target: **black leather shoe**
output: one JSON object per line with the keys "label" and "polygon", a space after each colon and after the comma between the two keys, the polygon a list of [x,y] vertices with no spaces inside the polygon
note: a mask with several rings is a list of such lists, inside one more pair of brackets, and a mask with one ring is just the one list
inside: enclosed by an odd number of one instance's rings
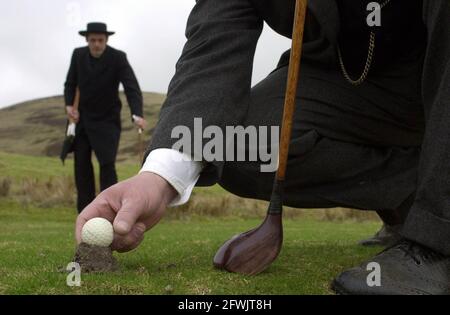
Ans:
{"label": "black leather shoe", "polygon": [[339,275],[332,283],[332,288],[337,294],[368,295],[450,295],[450,257],[446,257],[430,249],[413,242],[403,239],[400,243],[383,251],[372,259],[355,268],[346,271]]}
{"label": "black leather shoe", "polygon": [[385,224],[382,227],[373,237],[360,241],[359,244],[363,246],[379,246],[388,247],[392,246],[397,243],[402,239],[402,236],[398,233],[402,226],[403,225],[392,226]]}

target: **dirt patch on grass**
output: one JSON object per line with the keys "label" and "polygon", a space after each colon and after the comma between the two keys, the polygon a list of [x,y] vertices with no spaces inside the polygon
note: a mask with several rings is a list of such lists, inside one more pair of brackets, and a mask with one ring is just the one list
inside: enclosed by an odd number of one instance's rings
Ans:
{"label": "dirt patch on grass", "polygon": [[0,179],[0,197],[6,197],[9,195],[11,188],[12,182],[10,178],[2,178],[4,179]]}
{"label": "dirt patch on grass", "polygon": [[113,272],[118,270],[118,265],[117,261],[114,257],[110,248],[106,247],[93,246],[83,243],[78,246],[75,256],[74,261],[81,265],[81,271],[85,273],[102,273]]}

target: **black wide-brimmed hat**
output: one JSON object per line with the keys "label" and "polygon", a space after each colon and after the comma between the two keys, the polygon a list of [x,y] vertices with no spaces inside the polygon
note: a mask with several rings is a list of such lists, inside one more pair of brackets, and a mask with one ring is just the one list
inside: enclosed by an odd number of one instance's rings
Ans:
{"label": "black wide-brimmed hat", "polygon": [[89,34],[90,33],[102,33],[108,35],[112,35],[116,33],[107,30],[107,25],[104,23],[97,22],[93,22],[88,24],[87,25],[87,30],[78,32],[81,36],[85,36]]}

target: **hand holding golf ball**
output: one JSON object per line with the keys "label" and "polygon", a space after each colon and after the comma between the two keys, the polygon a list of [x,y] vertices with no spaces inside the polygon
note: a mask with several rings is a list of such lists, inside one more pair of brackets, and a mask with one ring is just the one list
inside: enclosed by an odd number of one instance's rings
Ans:
{"label": "hand holding golf ball", "polygon": [[108,247],[112,244],[114,235],[113,227],[111,223],[107,220],[103,218],[98,217],[90,220],[83,226],[81,238],[82,238],[82,242],[93,246]]}
{"label": "hand holding golf ball", "polygon": [[125,181],[119,183],[102,192],[93,202],[84,209],[77,219],[76,228],[76,238],[78,243],[84,242],[88,244],[107,247],[111,245],[112,251],[125,252],[135,249],[144,239],[144,233],[150,229],[160,221],[168,204],[176,197],[177,192],[168,182],[158,175],[146,171]]}

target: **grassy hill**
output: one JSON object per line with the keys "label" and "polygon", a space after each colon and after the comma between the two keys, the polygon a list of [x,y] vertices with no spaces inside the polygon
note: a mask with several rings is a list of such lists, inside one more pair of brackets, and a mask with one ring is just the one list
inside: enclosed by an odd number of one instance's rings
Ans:
{"label": "grassy hill", "polygon": [[[0,197],[2,183],[7,186],[13,196],[19,196],[22,202],[26,196],[27,203],[46,207],[56,205],[73,205],[75,192],[73,180],[73,164],[70,158],[64,168],[58,158],[64,137],[66,120],[63,97],[57,96],[26,102],[0,110]],[[267,208],[266,202],[245,199],[234,196],[226,192],[217,185],[211,188],[196,188],[192,198],[188,205],[177,208],[171,212],[177,217],[189,214],[220,216],[229,215],[241,217],[259,217],[264,215]],[[123,105],[122,116],[122,124],[123,130],[119,150],[117,169],[120,181],[136,174],[140,166],[138,137],[137,132],[130,119],[130,112],[123,94],[121,95]],[[144,112],[150,126],[143,137],[146,146],[151,137],[152,131],[157,122],[158,116],[161,107],[166,95],[153,93],[144,93]],[[376,215],[372,213],[340,208],[331,210],[313,210],[314,217],[327,220],[337,220],[354,219],[358,220],[375,219]],[[295,217],[299,214],[303,215],[302,211],[286,208],[285,215],[289,217]],[[98,164],[93,163],[98,177]]]}
{"label": "grassy hill", "polygon": [[[45,156],[54,157],[59,156],[65,132],[66,122],[64,103],[62,96],[56,96],[22,103],[0,110],[0,151],[37,156]],[[122,112],[122,124],[123,130],[119,150],[118,161],[139,161],[139,149],[138,136],[136,130],[131,122],[129,108],[123,94],[121,94],[122,103],[124,104]],[[149,123],[149,127],[143,138],[146,144],[150,138],[152,130],[156,124],[160,108],[166,95],[153,93],[144,93],[144,107],[145,117]]]}

